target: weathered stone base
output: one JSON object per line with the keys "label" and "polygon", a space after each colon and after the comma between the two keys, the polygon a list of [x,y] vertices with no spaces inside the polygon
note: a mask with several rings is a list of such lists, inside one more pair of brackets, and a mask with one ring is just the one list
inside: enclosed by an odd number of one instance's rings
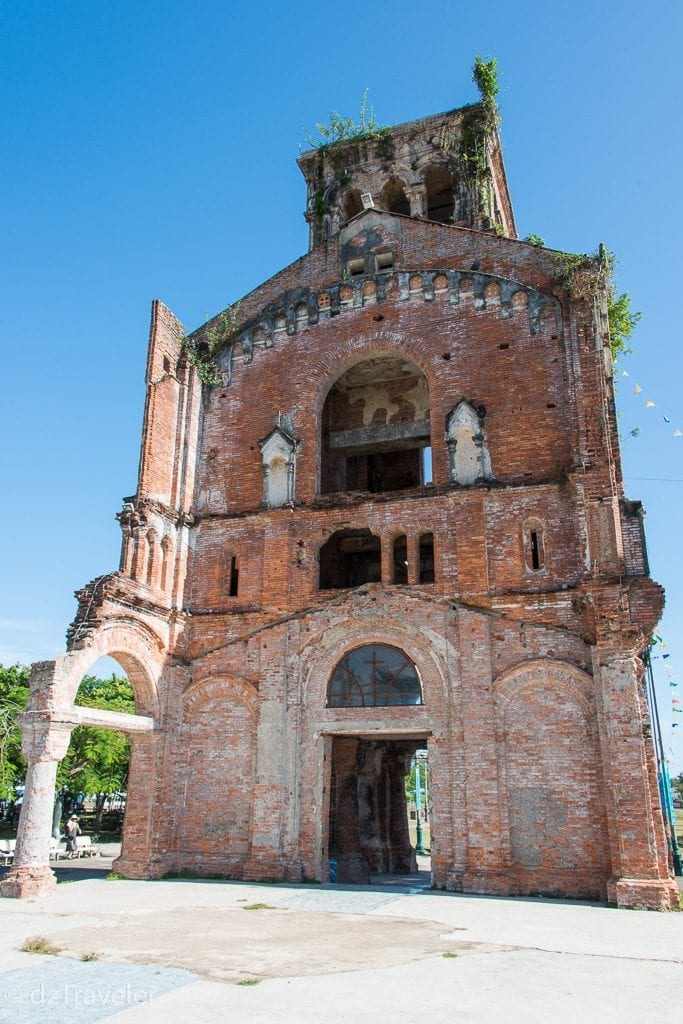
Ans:
{"label": "weathered stone base", "polygon": [[52,895],[56,888],[56,876],[48,865],[44,867],[19,867],[10,871],[0,884],[0,892],[4,898],[39,898]]}
{"label": "weathered stone base", "polygon": [[470,871],[462,874],[460,891],[471,894],[492,895],[502,896],[511,895],[512,889],[509,874],[501,872]]}
{"label": "weathered stone base", "polygon": [[340,883],[355,884],[367,884],[369,880],[369,870],[365,859],[361,853],[349,852],[344,852],[336,855],[337,864],[336,875],[336,881]]}
{"label": "weathered stone base", "polygon": [[168,869],[163,861],[157,860],[128,858],[124,856],[120,856],[112,862],[112,871],[123,875],[125,878],[143,880],[150,879],[158,879],[162,877]]}
{"label": "weathered stone base", "polygon": [[254,855],[247,860],[242,871],[239,876],[245,881],[287,881],[285,869],[280,861],[271,855],[265,855]]}
{"label": "weathered stone base", "polygon": [[645,880],[623,878],[619,880],[613,880],[608,883],[608,900],[621,908],[630,909],[642,909],[662,911],[680,909],[679,894],[678,886],[674,879],[660,880]]}

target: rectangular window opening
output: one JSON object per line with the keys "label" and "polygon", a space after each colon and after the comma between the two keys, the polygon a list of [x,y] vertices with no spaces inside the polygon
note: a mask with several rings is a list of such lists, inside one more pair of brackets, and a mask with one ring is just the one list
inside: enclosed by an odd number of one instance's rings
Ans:
{"label": "rectangular window opening", "polygon": [[540,567],[538,536],[536,531],[532,530],[530,533],[531,555],[532,569],[537,571]]}
{"label": "rectangular window opening", "polygon": [[386,252],[376,254],[376,265],[378,270],[391,268],[394,264],[394,256],[393,252]]}
{"label": "rectangular window opening", "polygon": [[421,468],[422,484],[429,484],[433,483],[432,461],[432,450],[431,446],[425,446],[421,451]]}
{"label": "rectangular window opening", "polygon": [[229,596],[232,597],[238,596],[239,570],[237,564],[237,559],[233,556],[231,559],[230,567]]}

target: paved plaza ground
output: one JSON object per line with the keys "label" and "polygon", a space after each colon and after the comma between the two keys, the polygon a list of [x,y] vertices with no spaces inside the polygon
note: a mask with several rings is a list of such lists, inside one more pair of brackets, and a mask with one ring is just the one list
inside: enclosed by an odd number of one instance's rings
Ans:
{"label": "paved plaza ground", "polygon": [[[413,885],[378,884],[372,887],[250,884],[188,880],[148,882],[103,880],[107,869],[96,861],[60,868],[61,881],[53,898],[27,901],[0,900],[0,1024],[88,1024],[105,1019],[111,1024],[155,1024],[163,1022],[340,1022],[484,1022],[644,1024],[678,1018],[683,987],[683,915],[613,910],[601,905],[554,900],[489,898],[436,892]],[[31,935],[50,939],[62,951],[53,957],[19,951]]]}

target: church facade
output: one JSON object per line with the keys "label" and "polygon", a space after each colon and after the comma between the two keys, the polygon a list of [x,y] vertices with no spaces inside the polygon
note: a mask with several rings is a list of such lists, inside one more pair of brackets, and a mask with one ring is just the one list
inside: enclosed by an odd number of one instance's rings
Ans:
{"label": "church facade", "polygon": [[[472,893],[557,895],[663,909],[679,905],[663,831],[641,660],[664,603],[661,588],[649,578],[640,505],[624,496],[615,416],[604,256],[580,260],[517,239],[497,131],[481,132],[485,112],[474,105],[305,153],[298,159],[306,185],[310,251],[190,336],[162,302],[153,303],[138,489],[119,514],[123,537],[120,569],[83,588],[65,656],[32,667],[30,708],[22,723],[29,770],[15,865],[2,886],[6,896],[47,892],[53,884],[48,859],[53,777],[74,724],[107,725],[130,733],[132,754],[122,853],[114,867],[129,877],[156,877],[183,870],[242,879],[329,880],[332,862],[339,881],[366,882],[373,874],[410,871],[415,859],[408,838],[404,777],[416,749],[429,754],[432,883],[438,888]],[[104,653],[115,657],[130,675],[138,713],[128,718],[75,705],[81,675]],[[473,137],[483,143],[474,166],[466,148]]]}

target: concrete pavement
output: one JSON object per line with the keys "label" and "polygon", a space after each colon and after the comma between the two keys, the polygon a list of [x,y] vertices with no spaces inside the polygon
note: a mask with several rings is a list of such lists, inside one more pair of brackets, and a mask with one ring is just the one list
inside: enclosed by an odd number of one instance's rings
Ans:
{"label": "concrete pavement", "polygon": [[[103,1019],[116,1024],[154,1024],[169,1019],[200,1023],[234,1019],[257,1022],[413,1022],[423,1017],[432,1021],[554,1023],[645,1024],[674,1017],[683,992],[683,915],[620,911],[598,905],[536,899],[488,898],[384,886],[374,888],[266,885],[201,881],[132,882],[85,878],[60,884],[54,898],[31,901],[0,900],[0,1024],[90,1024]],[[56,957],[19,952],[25,938],[41,934],[63,949]],[[81,955],[96,955],[98,959],[82,962]]]}

